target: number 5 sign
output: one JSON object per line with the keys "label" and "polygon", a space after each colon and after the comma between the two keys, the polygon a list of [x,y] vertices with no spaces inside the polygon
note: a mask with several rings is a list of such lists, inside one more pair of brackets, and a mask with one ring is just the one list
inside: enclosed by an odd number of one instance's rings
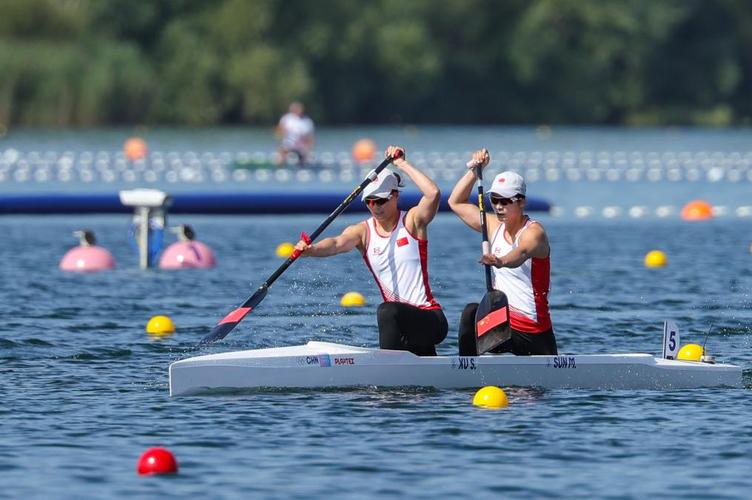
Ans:
{"label": "number 5 sign", "polygon": [[678,327],[674,321],[666,320],[663,327],[663,350],[662,357],[665,359],[675,359],[679,349],[680,337]]}

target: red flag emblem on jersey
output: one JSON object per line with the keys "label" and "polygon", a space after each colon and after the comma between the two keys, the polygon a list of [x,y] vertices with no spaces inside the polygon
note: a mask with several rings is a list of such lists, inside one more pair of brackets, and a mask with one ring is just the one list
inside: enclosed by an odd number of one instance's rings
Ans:
{"label": "red flag emblem on jersey", "polygon": [[402,237],[396,241],[398,247],[401,247],[409,244],[408,238],[406,237]]}

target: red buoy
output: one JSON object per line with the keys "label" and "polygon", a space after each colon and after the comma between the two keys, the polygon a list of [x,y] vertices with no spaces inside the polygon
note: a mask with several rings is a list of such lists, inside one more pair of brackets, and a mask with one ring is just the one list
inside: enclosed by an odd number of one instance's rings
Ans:
{"label": "red buoy", "polygon": [[176,474],[178,471],[178,464],[173,454],[167,449],[159,447],[155,447],[147,450],[142,454],[138,462],[137,469],[139,475],[168,474]]}

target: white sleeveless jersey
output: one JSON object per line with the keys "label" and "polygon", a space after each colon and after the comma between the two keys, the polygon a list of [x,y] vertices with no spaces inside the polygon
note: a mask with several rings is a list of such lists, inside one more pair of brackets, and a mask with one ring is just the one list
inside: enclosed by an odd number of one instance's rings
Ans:
{"label": "white sleeveless jersey", "polygon": [[379,234],[374,219],[369,217],[365,222],[367,230],[363,259],[375,278],[385,302],[395,302],[406,303],[424,309],[440,309],[431,292],[428,278],[427,263],[427,240],[420,240],[411,235],[404,225],[406,211],[401,211],[397,225],[390,234],[384,235]]}
{"label": "white sleeveless jersey", "polygon": [[[550,288],[550,257],[542,258],[532,257],[516,268],[500,268],[492,267],[495,289],[502,291],[507,295],[510,307],[510,324],[513,329],[528,333],[539,333],[544,332],[552,328],[548,307],[548,295]],[[491,252],[498,257],[502,257],[517,247],[522,234],[534,220],[528,220],[517,234],[514,242],[510,244],[504,237],[505,223],[498,228],[491,241]]]}

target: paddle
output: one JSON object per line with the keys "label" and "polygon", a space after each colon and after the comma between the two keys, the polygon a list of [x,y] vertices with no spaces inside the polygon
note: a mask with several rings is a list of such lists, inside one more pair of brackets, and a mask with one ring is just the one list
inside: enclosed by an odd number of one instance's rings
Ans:
{"label": "paddle", "polygon": [[[266,297],[269,288],[300,255],[300,251],[295,250],[287,260],[265,281],[260,286],[255,293],[251,296],[240,306],[228,314],[213,328],[211,332],[200,341],[199,345],[215,342],[222,339],[249,313]],[[305,232],[301,234],[301,238],[309,244],[315,240],[328,226],[363,190],[370,183],[375,180],[380,172],[389,164],[403,154],[398,149],[393,157],[385,159],[373,170],[367,176],[320,225],[309,237]]]}
{"label": "paddle", "polygon": [[[493,289],[490,265],[484,265],[487,291],[479,304],[475,318],[476,345],[477,355],[483,354],[505,342],[511,338],[511,329],[509,321],[509,312],[508,299],[503,292]],[[482,239],[482,248],[483,254],[491,253],[486,224],[482,170],[481,166],[477,164],[476,169],[478,192],[478,202]]]}

